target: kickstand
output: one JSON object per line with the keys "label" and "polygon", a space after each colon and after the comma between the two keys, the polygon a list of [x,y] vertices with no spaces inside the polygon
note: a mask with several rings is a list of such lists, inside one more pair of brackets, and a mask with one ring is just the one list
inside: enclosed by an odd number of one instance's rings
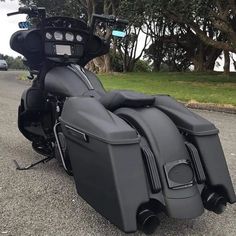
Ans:
{"label": "kickstand", "polygon": [[48,157],[46,158],[41,160],[35,163],[29,165],[25,167],[20,167],[17,161],[15,160],[13,160],[16,166],[16,170],[28,170],[37,165],[41,163],[44,163],[49,161],[54,157]]}

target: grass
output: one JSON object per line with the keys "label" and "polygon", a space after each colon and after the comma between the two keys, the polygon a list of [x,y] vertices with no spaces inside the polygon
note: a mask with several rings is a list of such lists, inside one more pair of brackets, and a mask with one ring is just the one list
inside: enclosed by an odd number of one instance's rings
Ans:
{"label": "grass", "polygon": [[21,80],[25,81],[28,80],[27,76],[28,74],[24,72],[22,72],[18,75],[18,79]]}
{"label": "grass", "polygon": [[[229,77],[217,72],[209,73],[196,73],[192,72],[186,73],[172,73],[165,72],[161,73],[130,73],[124,74],[120,73],[99,75],[100,79],[107,90],[119,89],[132,90],[148,94],[167,94],[172,96],[178,100],[185,102],[204,103],[210,103],[227,106],[232,106],[236,107],[236,73],[232,73]],[[20,80],[27,80],[26,76],[29,73],[22,72],[19,77]]]}
{"label": "grass", "polygon": [[133,90],[148,94],[168,94],[183,102],[213,103],[216,104],[232,106],[236,106],[236,73],[232,73],[230,76],[226,76],[221,73],[213,72],[215,73],[161,73],[136,73],[120,74],[108,75],[110,74],[98,75],[107,90],[118,89],[122,89]]}

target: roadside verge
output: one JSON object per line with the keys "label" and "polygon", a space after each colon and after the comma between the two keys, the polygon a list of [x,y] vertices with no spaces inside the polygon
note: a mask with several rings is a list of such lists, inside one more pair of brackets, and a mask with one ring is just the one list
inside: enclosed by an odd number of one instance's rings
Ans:
{"label": "roadside verge", "polygon": [[206,110],[210,111],[221,112],[233,114],[236,114],[236,107],[235,107],[231,105],[214,104],[208,103],[193,103],[189,102],[191,103],[184,103],[186,107],[193,109]]}

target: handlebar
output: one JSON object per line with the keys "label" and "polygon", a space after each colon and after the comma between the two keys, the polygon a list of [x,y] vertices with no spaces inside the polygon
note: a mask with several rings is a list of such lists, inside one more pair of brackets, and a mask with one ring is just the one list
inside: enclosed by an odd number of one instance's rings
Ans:
{"label": "handlebar", "polygon": [[101,20],[101,21],[109,23],[114,23],[112,24],[116,23],[121,24],[128,25],[129,21],[128,20],[120,19],[116,17],[113,15],[103,15],[93,14],[92,18],[92,22],[97,20]]}
{"label": "handlebar", "polygon": [[11,16],[21,14],[18,12],[11,12],[13,13],[8,13],[7,16]]}
{"label": "handlebar", "polygon": [[45,8],[41,7],[39,7],[32,5],[34,6],[28,7],[20,7],[17,12],[8,13],[7,16],[11,16],[21,14],[26,14],[30,17],[37,17],[37,16],[41,18],[41,19],[45,19],[46,15],[46,13]]}
{"label": "handlebar", "polygon": [[129,21],[127,20],[117,18],[117,23],[119,24],[128,25],[129,23]]}
{"label": "handlebar", "polygon": [[32,12],[33,8],[27,7],[20,7],[18,10],[18,12],[8,13],[7,16],[10,16],[20,14],[30,14]]}
{"label": "handlebar", "polygon": [[35,7],[29,8],[31,7],[20,7],[19,9],[19,13],[23,14],[27,14],[31,12],[33,10],[35,10],[38,8],[35,9]]}
{"label": "handlebar", "polygon": [[112,15],[103,15],[93,14],[92,18],[91,29],[93,32],[95,27],[96,21],[100,20],[102,22],[107,23],[113,25],[118,24],[116,25],[121,25],[125,26],[129,24],[129,21],[128,20],[120,19]]}
{"label": "handlebar", "polygon": [[[93,14],[92,17],[92,19],[90,27],[90,34],[93,35],[96,25],[97,22],[103,23],[101,22],[107,23],[107,24],[109,27],[116,26],[123,28],[125,28],[129,23],[129,21],[124,19],[120,19],[112,15],[103,15]],[[36,17],[40,19],[42,24],[42,28],[44,27],[43,24],[46,18],[46,11],[44,7],[38,7],[34,5],[33,5],[29,7],[20,7],[17,12],[8,13],[7,16],[11,16],[21,14],[27,14],[29,18],[31,18]]]}

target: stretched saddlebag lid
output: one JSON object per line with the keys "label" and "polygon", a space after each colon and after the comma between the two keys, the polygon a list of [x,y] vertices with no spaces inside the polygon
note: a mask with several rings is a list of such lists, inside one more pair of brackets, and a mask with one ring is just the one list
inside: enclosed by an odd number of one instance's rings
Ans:
{"label": "stretched saddlebag lid", "polygon": [[65,102],[62,114],[60,119],[63,125],[83,133],[89,136],[100,140],[107,143],[114,144],[124,144],[139,143],[140,139],[136,131],[132,128],[123,120],[114,114],[105,109],[103,105],[100,102],[93,98],[85,97],[74,97],[72,98],[68,98]]}
{"label": "stretched saddlebag lid", "polygon": [[178,102],[174,99],[172,97],[163,95],[160,95],[155,97],[155,102],[154,106],[161,110],[162,111],[167,115],[169,116],[179,129],[190,134],[198,136],[203,136],[214,135],[219,133],[219,131],[215,126],[214,124],[202,117],[197,114],[194,113],[187,108],[182,104]]}

